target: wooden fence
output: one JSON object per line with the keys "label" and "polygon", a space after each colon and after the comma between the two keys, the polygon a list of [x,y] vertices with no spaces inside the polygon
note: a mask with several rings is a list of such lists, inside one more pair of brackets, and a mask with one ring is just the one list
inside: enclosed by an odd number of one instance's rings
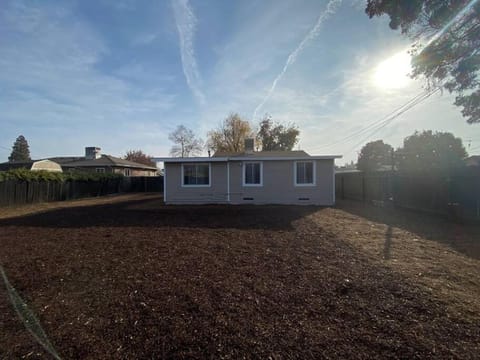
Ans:
{"label": "wooden fence", "polygon": [[71,180],[63,182],[47,181],[30,181],[12,180],[0,181],[0,206],[9,206],[44,202],[69,200],[87,197],[96,197],[119,193],[140,192],[163,192],[163,177],[124,177],[126,178],[107,179],[96,181],[89,181]]}
{"label": "wooden fence", "polygon": [[470,219],[480,220],[480,174],[467,174],[448,177],[444,176],[408,176],[387,172],[381,172],[366,174],[362,172],[354,172],[350,173],[337,173],[335,182],[337,199],[348,199],[372,202],[404,208],[438,214]]}

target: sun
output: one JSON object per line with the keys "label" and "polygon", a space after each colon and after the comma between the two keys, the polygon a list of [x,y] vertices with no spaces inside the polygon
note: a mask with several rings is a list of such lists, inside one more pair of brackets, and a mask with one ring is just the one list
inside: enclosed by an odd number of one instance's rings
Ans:
{"label": "sun", "polygon": [[411,80],[408,75],[411,71],[411,57],[406,51],[402,51],[383,61],[376,67],[373,79],[376,86],[383,89],[398,89],[406,87],[410,82]]}

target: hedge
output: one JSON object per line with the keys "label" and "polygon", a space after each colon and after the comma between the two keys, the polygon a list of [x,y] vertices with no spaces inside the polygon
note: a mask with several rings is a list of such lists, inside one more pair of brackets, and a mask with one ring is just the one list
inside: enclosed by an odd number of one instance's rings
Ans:
{"label": "hedge", "polygon": [[98,181],[110,179],[123,178],[123,174],[96,173],[92,173],[77,171],[64,173],[44,171],[33,171],[22,168],[18,169],[14,169],[6,171],[0,171],[0,181],[12,180],[33,181],[47,181],[62,182],[71,180],[88,181]]}

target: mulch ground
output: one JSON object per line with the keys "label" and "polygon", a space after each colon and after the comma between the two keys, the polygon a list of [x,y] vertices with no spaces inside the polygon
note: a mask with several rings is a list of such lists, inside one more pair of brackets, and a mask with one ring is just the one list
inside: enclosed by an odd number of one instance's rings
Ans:
{"label": "mulch ground", "polygon": [[[93,201],[30,214],[0,219],[0,260],[12,284],[35,313],[55,349],[65,359],[238,358],[306,359],[329,358],[367,359],[376,358],[480,358],[480,262],[477,252],[480,231],[478,227],[454,224],[421,215],[343,203],[336,208],[281,206],[164,206],[159,196],[139,196],[99,203]],[[9,302],[4,286],[0,283],[0,358],[49,358],[21,322]]]}

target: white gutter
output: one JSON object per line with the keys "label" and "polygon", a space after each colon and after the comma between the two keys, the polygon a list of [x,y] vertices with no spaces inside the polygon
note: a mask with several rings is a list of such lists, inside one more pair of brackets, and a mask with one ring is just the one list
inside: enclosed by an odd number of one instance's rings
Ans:
{"label": "white gutter", "polygon": [[340,158],[342,158],[342,155],[327,155],[323,156],[306,156],[284,157],[248,157],[242,156],[234,157],[195,157],[183,158],[179,157],[159,158],[152,158],[153,160],[158,161],[172,163],[183,163],[206,162],[216,162],[239,161],[282,161],[291,160],[295,161],[302,160],[330,160]]}

